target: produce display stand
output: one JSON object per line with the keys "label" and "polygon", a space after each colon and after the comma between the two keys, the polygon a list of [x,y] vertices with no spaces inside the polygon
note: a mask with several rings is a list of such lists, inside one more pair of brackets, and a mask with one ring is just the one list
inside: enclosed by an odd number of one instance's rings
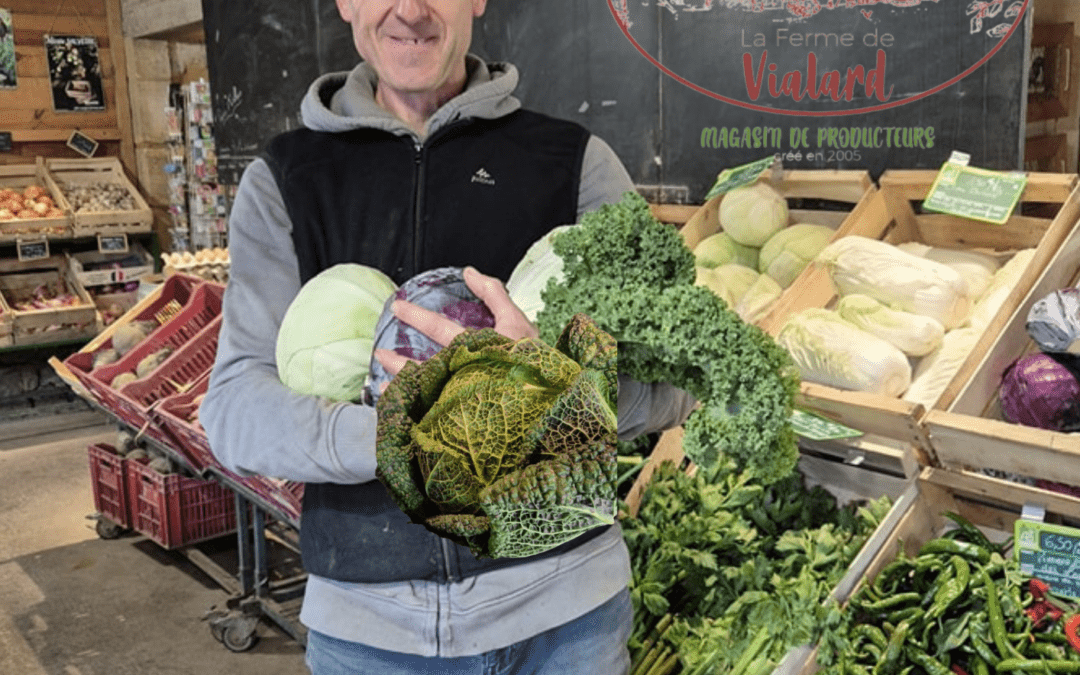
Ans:
{"label": "produce display stand", "polygon": [[[241,477],[215,462],[202,433],[176,413],[193,403],[187,395],[193,387],[204,386],[216,352],[216,340],[221,321],[222,286],[186,275],[173,275],[76,353],[61,361],[54,356],[49,362],[56,372],[82,398],[114,420],[122,431],[175,463],[194,479],[171,475],[162,479],[145,471],[141,463],[91,453],[91,472],[99,518],[139,531],[163,547],[181,553],[220,584],[231,596],[226,609],[212,611],[206,616],[213,634],[230,650],[241,651],[253,645],[259,616],[266,616],[299,642],[306,643],[306,631],[297,618],[307,577],[300,573],[282,579],[270,580],[268,530],[276,542],[298,553],[299,492],[294,485],[261,477]],[[193,490],[227,490],[232,504],[224,505],[220,493],[202,496],[199,514],[202,528],[158,514],[140,519],[134,511],[140,496],[149,496],[148,502],[165,505],[184,485],[186,479]],[[158,325],[123,357],[111,364],[94,366],[94,354],[111,346],[118,329],[135,321],[153,321]],[[237,540],[237,573],[235,577],[191,544],[209,537],[226,535],[235,529]],[[110,382],[149,354],[166,347],[175,350],[148,375],[115,389]],[[163,424],[158,409],[173,411],[172,427]],[[193,444],[205,448],[205,455],[192,451]],[[115,494],[119,489],[126,489],[122,499]],[[194,443],[192,436],[201,436],[201,443]]]}
{"label": "produce display stand", "polygon": [[[901,513],[898,522],[864,571],[864,579],[874,579],[881,570],[900,555],[915,556],[924,543],[945,533],[953,523],[943,515],[948,512],[956,513],[973,523],[993,541],[1001,541],[1012,535],[1014,523],[1021,518],[1025,505],[1038,505],[1044,509],[1048,519],[1075,523],[1080,513],[1080,499],[967,471],[957,471],[926,467],[913,484],[911,498],[896,504]],[[796,672],[802,675],[810,675],[818,669],[815,649]]]}
{"label": "produce display stand", "polygon": [[7,188],[21,191],[34,184],[46,189],[55,206],[64,212],[63,216],[43,218],[16,218],[0,222],[0,243],[7,244],[16,242],[19,238],[40,236],[55,237],[71,236],[73,222],[73,218],[61,191],[46,168],[43,158],[37,157],[35,164],[17,164],[0,166],[0,189]]}
{"label": "produce display stand", "polygon": [[[12,345],[19,346],[58,342],[92,337],[101,328],[101,318],[95,305],[62,256],[52,256],[46,259],[25,262],[9,259],[0,261],[0,294],[3,298],[2,312],[8,317]],[[75,297],[77,302],[71,306],[21,310],[13,309],[17,303],[30,299],[39,286],[45,286],[60,293],[67,293]]]}
{"label": "produce display stand", "polygon": [[[76,237],[101,234],[108,235],[150,232],[153,221],[153,214],[149,205],[127,177],[117,157],[88,159],[50,159],[46,161],[46,168],[61,192],[65,210],[70,213],[73,232]],[[123,210],[77,211],[67,198],[71,187],[83,187],[93,184],[106,184],[118,187],[127,192],[134,202],[134,208]]]}
{"label": "produce display stand", "polygon": [[1048,263],[1031,289],[1007,319],[992,345],[974,356],[979,358],[971,376],[946,409],[929,411],[925,419],[935,457],[940,466],[954,469],[987,468],[1015,475],[1038,478],[1069,485],[1080,485],[1080,434],[1054,431],[1010,423],[1003,419],[998,393],[1005,370],[1018,358],[1039,351],[1025,327],[1029,311],[1037,301],[1055,291],[1080,284],[1080,225],[1078,225]]}
{"label": "produce display stand", "polygon": [[[978,248],[1012,252],[1034,247],[1034,256],[972,350],[971,354],[930,409],[947,408],[973,371],[980,357],[993,345],[1005,323],[1074,228],[1080,213],[1080,191],[1077,175],[1030,173],[1020,205],[1035,204],[1054,209],[1053,217],[1020,216],[1020,208],[1002,227],[953,216],[916,212],[916,207],[927,195],[937,172],[929,171],[886,171],[858,218],[849,219],[834,239],[849,235],[860,235],[894,244],[917,242],[932,246],[959,249]],[[881,437],[913,445],[923,464],[931,464],[933,450],[922,421],[928,409],[922,405],[874,393],[847,391],[811,383],[803,383],[798,404],[847,426],[856,428],[873,437]],[[807,308],[832,308],[838,296],[826,269],[810,264],[756,325],[775,336],[789,316]]]}

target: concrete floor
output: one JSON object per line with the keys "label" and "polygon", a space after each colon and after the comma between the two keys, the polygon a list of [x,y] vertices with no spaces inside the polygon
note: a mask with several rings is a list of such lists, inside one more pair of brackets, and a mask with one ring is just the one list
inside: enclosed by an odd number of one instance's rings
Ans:
{"label": "concrete floor", "polygon": [[0,444],[0,630],[0,675],[156,675],[161,674],[304,675],[303,649],[275,625],[265,621],[258,627],[259,642],[249,651],[234,654],[214,639],[202,615],[215,606],[224,606],[229,595],[180,554],[163,549],[137,533],[112,540],[99,539],[89,516],[94,513],[86,450],[94,442],[115,443],[116,430],[105,424],[14,444]]}

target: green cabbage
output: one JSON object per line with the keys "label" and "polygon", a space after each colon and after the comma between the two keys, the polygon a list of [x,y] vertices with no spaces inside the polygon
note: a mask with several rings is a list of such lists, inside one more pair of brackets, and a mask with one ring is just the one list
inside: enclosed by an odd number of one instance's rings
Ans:
{"label": "green cabbage", "polygon": [[392,381],[377,403],[376,473],[396,503],[414,522],[470,548],[474,554],[495,557],[522,557],[542,553],[598,526],[613,524],[616,512],[617,344],[584,314],[576,314],[552,347],[535,337],[514,341],[489,329],[467,330],[424,363],[409,362]]}
{"label": "green cabbage", "polygon": [[754,268],[758,267],[758,249],[737,243],[726,232],[719,232],[702,239],[693,250],[696,265],[701,267],[712,268],[729,263],[734,263]]}
{"label": "green cabbage", "polygon": [[736,188],[724,195],[719,207],[719,221],[722,228],[735,242],[748,246],[761,247],[776,233],[787,226],[789,213],[787,202],[779,193],[766,182],[759,181],[751,185]]}
{"label": "green cabbage", "polygon": [[764,315],[772,305],[783,293],[783,289],[773,278],[766,274],[760,274],[743,296],[735,305],[734,310],[743,320],[749,323],[754,323]]}
{"label": "green cabbage", "polygon": [[792,225],[777,232],[765,243],[760,252],[758,266],[759,271],[768,275],[784,288],[790,286],[803,270],[828,244],[835,232],[832,228],[820,225],[800,223]]}
{"label": "green cabbage", "polygon": [[711,269],[700,267],[696,267],[695,285],[704,286],[726,302],[729,308],[733,308],[747,293],[760,276],[756,270],[739,264],[729,263]]}
{"label": "green cabbage", "polygon": [[280,379],[289,388],[300,393],[321,396],[340,401],[354,401],[360,399],[369,368],[374,340],[376,324],[387,300],[396,291],[396,286],[390,278],[377,269],[353,263],[343,263],[328,268],[305,283],[286,311],[277,338],[275,355]]}

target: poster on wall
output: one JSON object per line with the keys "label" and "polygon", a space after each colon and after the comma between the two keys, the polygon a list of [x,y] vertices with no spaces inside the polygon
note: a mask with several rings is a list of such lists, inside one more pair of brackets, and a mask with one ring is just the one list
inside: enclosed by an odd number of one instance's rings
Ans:
{"label": "poster on wall", "polygon": [[105,109],[101,71],[99,61],[97,38],[90,36],[59,36],[45,35],[45,45],[48,61],[54,111],[62,112],[100,111]]}
{"label": "poster on wall", "polygon": [[11,10],[0,8],[0,89],[15,89],[17,85],[16,58]]}

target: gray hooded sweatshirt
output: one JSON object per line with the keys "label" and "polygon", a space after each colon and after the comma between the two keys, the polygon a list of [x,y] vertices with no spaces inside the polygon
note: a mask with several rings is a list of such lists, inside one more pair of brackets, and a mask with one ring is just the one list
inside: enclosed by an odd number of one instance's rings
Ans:
{"label": "gray hooded sweatshirt", "polygon": [[[305,482],[361,483],[375,479],[375,408],[293,393],[279,381],[275,357],[276,336],[286,310],[300,288],[299,268],[291,236],[291,223],[267,163],[258,158],[244,171],[229,221],[230,278],[224,298],[223,319],[216,361],[199,417],[221,464],[243,475],[257,474]],[[446,584],[426,581],[355,585],[309,575],[301,618],[311,630],[384,649],[426,656],[461,657],[504,647],[573,619],[603,604],[629,583],[629,558],[618,527],[561,556],[543,559]],[[521,107],[512,93],[518,81],[516,68],[508,64],[489,64],[469,55],[467,89],[433,114],[421,136],[374,102],[376,75],[363,63],[350,72],[325,75],[314,82],[301,104],[303,124],[314,130],[334,132],[369,126],[412,138],[419,145],[430,131],[463,117],[496,119]],[[619,437],[628,438],[682,423],[694,401],[667,385],[643,385],[619,378]],[[578,214],[618,200],[634,186],[616,155],[603,140],[591,137],[584,156]]]}

